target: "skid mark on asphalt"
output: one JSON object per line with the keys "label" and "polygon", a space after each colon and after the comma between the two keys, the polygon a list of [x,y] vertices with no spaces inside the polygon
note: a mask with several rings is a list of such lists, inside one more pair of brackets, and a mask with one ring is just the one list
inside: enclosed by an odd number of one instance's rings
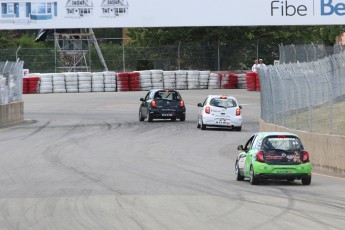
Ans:
{"label": "skid mark on asphalt", "polygon": [[38,133],[48,126],[51,122],[46,122],[44,125],[39,127],[39,128],[32,132],[27,135],[20,140],[24,140]]}

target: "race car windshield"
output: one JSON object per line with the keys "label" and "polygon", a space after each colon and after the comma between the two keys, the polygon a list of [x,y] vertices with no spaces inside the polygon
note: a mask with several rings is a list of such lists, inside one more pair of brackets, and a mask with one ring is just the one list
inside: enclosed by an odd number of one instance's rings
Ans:
{"label": "race car windshield", "polygon": [[230,98],[212,98],[210,101],[210,105],[213,106],[217,107],[226,108],[236,107],[237,105],[236,101]]}
{"label": "race car windshield", "polygon": [[298,138],[294,137],[269,137],[263,140],[263,149],[268,150],[272,150],[276,149],[290,151],[300,150],[304,149],[303,148],[301,141]]}

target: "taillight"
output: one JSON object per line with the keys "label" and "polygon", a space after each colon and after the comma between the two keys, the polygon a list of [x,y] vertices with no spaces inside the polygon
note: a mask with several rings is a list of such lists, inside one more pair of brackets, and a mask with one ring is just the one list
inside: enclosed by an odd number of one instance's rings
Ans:
{"label": "taillight", "polygon": [[151,106],[152,108],[156,108],[156,101],[154,100],[152,101],[151,102]]}
{"label": "taillight", "polygon": [[179,103],[179,104],[182,109],[185,105],[183,100],[180,100]]}
{"label": "taillight", "polygon": [[302,162],[304,163],[309,162],[309,153],[307,151],[303,151],[302,154]]}
{"label": "taillight", "polygon": [[206,114],[210,114],[210,107],[208,106],[205,107],[205,112]]}
{"label": "taillight", "polygon": [[238,107],[238,109],[236,109],[236,116],[240,116],[241,115],[241,111]]}
{"label": "taillight", "polygon": [[265,152],[261,151],[259,152],[258,152],[256,156],[256,160],[260,162],[265,162],[264,157],[264,153]]}

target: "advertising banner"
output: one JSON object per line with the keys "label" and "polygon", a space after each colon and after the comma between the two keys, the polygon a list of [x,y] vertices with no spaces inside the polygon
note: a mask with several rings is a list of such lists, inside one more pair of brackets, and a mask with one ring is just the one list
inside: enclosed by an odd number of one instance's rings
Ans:
{"label": "advertising banner", "polygon": [[339,25],[344,24],[345,12],[345,0],[242,0],[238,1],[232,0],[117,0],[0,0],[0,29],[57,29],[80,28],[114,28],[147,27],[178,27],[201,26],[258,26],[281,25]]}

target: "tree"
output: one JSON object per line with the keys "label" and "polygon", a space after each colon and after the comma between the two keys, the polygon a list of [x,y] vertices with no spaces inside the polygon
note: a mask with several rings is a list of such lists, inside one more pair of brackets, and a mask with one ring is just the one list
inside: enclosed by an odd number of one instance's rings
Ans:
{"label": "tree", "polygon": [[[259,49],[259,55],[270,63],[279,58],[279,44],[304,44],[313,42],[328,45],[333,45],[337,36],[343,32],[343,26],[262,26],[260,27],[256,26],[254,27],[193,27],[171,28],[135,28],[129,29],[127,35],[132,39],[129,44],[142,47],[155,47],[162,45],[193,43],[198,43],[203,44],[204,48],[214,46],[223,47],[227,47],[223,53],[223,61],[231,63],[227,68],[247,68],[252,65],[253,60],[257,57],[257,49]],[[228,56],[232,54],[232,58]]]}
{"label": "tree", "polygon": [[5,48],[12,47],[14,45],[12,37],[12,33],[9,31],[0,31],[0,48]]}

